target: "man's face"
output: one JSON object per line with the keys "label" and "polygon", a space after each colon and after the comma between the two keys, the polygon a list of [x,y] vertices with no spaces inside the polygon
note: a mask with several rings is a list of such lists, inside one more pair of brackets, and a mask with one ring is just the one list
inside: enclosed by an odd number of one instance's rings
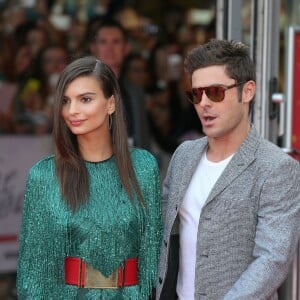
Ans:
{"label": "man's face", "polygon": [[[204,133],[210,138],[217,139],[230,139],[244,131],[248,124],[249,103],[253,97],[255,89],[255,85],[253,81],[247,81],[243,86],[243,90],[240,94],[237,87],[232,88],[225,91],[224,98],[221,102],[213,102],[203,91],[201,103],[195,104],[195,108],[201,121]],[[192,76],[192,88],[201,88],[221,85],[226,86],[230,86],[238,82],[236,82],[226,74],[224,66],[209,66],[195,71]]]}
{"label": "man's face", "polygon": [[125,57],[128,53],[129,48],[127,42],[124,37],[123,33],[117,28],[111,27],[102,27],[97,33],[94,41],[91,45],[90,49],[92,54],[96,57],[101,60],[113,69],[115,72],[120,70],[122,64]]}

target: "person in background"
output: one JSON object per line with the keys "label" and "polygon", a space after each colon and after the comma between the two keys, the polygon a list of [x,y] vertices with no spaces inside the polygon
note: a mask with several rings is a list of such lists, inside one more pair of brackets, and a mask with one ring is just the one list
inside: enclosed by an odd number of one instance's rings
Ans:
{"label": "person in background", "polygon": [[145,92],[149,92],[150,84],[151,82],[147,59],[144,58],[140,53],[132,52],[127,55],[127,56],[124,61],[121,72],[121,76],[125,78],[131,83],[139,87]]}
{"label": "person in background", "polygon": [[122,109],[121,97],[117,79],[111,69],[101,61],[91,56],[75,59],[64,69],[59,78],[54,104],[54,130],[55,154],[39,161],[30,170],[26,186],[21,230],[17,278],[17,290],[19,299],[149,299],[155,286],[161,236],[160,183],[157,161],[148,151],[128,147],[126,127]]}
{"label": "person in background", "polygon": [[1,44],[0,51],[0,93],[1,97],[0,102],[0,134],[8,134],[12,133],[13,129],[12,115],[10,107],[16,92],[17,86],[15,82],[13,77],[14,73],[12,66],[14,58],[13,52],[13,48],[11,44],[5,36],[0,35],[0,46]]}
{"label": "person in background", "polygon": [[33,75],[40,79],[43,88],[41,92],[44,99],[45,103],[52,108],[55,91],[58,79],[61,73],[66,66],[70,58],[70,54],[66,48],[63,44],[51,44],[40,52],[35,63],[35,68]]}
{"label": "person in background", "polygon": [[110,67],[117,76],[121,90],[123,103],[125,110],[128,127],[129,136],[132,140],[133,145],[147,149],[149,149],[149,130],[146,115],[146,96],[142,89],[133,83],[128,83],[121,72],[125,59],[130,51],[130,47],[126,30],[122,26],[118,21],[111,19],[105,19],[98,22],[96,20],[91,25],[92,36],[91,36],[89,49],[91,54],[100,59]]}
{"label": "person in background", "polygon": [[176,150],[171,160],[163,186],[163,207],[164,229],[157,283],[157,299],[207,299],[211,300],[260,299],[278,299],[277,290],[285,279],[299,239],[300,229],[300,190],[299,186],[300,168],[297,161],[283,152],[279,147],[261,137],[250,120],[251,104],[255,95],[255,67],[250,57],[248,48],[240,42],[215,39],[192,50],[185,57],[185,67],[191,83],[191,90],[187,91],[187,97],[196,110],[206,136],[196,140],[183,142]]}
{"label": "person in background", "polygon": [[68,61],[68,53],[65,47],[60,44],[51,44],[40,51],[33,62],[31,69],[23,83],[19,85],[11,110],[13,111],[14,119],[14,133],[33,134],[47,134],[52,132],[53,99],[58,78],[60,74],[65,67]]}
{"label": "person in background", "polygon": [[1,274],[0,272],[0,299],[5,300],[14,300],[18,299],[16,298],[14,293],[15,279],[15,275],[13,274],[7,273],[9,274]]}
{"label": "person in background", "polygon": [[[44,27],[40,26],[36,24],[32,24],[31,27],[29,22],[27,32],[24,32],[24,38],[27,45],[29,45],[32,57],[36,57],[42,49],[46,48],[47,47],[51,44],[51,36]],[[26,27],[26,23],[25,26],[23,27]]]}

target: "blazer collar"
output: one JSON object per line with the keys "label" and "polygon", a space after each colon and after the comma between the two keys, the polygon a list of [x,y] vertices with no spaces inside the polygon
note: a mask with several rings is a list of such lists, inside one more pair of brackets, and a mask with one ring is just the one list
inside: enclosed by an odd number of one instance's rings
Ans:
{"label": "blazer collar", "polygon": [[195,140],[191,145],[192,148],[188,149],[187,153],[185,153],[185,157],[182,160],[180,164],[181,169],[180,174],[180,180],[179,178],[180,183],[178,186],[178,193],[176,196],[178,200],[178,202],[182,202],[183,199],[187,189],[189,185],[193,175],[198,165],[203,154],[206,150],[208,142],[208,140],[206,136],[198,140]]}
{"label": "blazer collar", "polygon": [[260,139],[254,126],[252,126],[246,138],[227,166],[222,174],[217,181],[208,197],[205,204],[209,203],[211,201],[220,193],[234,180],[255,160],[255,155]]}

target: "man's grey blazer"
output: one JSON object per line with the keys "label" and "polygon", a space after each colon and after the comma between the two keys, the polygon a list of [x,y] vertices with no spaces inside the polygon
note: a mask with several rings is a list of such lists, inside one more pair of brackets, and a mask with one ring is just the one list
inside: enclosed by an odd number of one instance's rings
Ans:
{"label": "man's grey blazer", "polygon": [[[277,299],[277,289],[284,280],[288,272],[290,263],[298,243],[300,232],[300,171],[298,162],[286,154],[277,146],[259,136],[253,126],[248,135],[225,169],[213,188],[205,203],[200,216],[197,239],[196,263],[195,272],[195,299],[257,300],[262,299]],[[160,297],[166,278],[170,248],[170,239],[172,235],[177,234],[179,221],[178,212],[188,186],[201,157],[206,149],[208,141],[205,137],[194,141],[187,141],[180,145],[172,157],[163,186],[163,202],[164,232],[158,272],[157,291],[156,299],[166,300]]]}

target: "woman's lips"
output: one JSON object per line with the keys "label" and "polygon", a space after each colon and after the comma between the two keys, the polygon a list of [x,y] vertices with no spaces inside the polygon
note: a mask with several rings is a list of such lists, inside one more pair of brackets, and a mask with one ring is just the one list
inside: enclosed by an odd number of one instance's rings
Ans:
{"label": "woman's lips", "polygon": [[83,120],[71,120],[70,123],[72,126],[77,127],[75,126],[80,126],[83,122]]}

